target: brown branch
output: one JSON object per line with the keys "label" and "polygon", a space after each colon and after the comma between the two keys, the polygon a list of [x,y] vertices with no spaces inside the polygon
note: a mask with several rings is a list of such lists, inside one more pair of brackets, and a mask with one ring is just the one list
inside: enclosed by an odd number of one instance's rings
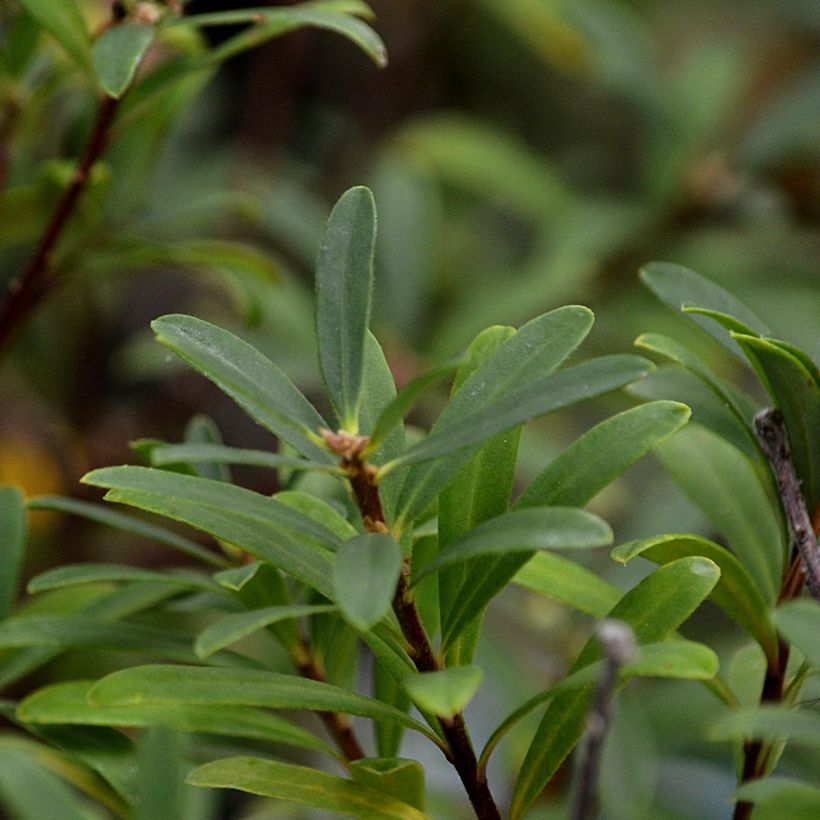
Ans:
{"label": "brown branch", "polygon": [[[370,532],[386,532],[387,528],[381,504],[375,468],[362,459],[361,455],[369,442],[365,436],[322,430],[321,434],[330,449],[341,458],[341,466],[347,476],[365,527]],[[458,713],[449,719],[439,718],[439,723],[448,747],[447,758],[456,770],[479,820],[501,820],[501,816],[483,774],[479,772],[475,752],[462,714]],[[399,578],[393,600],[393,608],[404,636],[411,648],[411,659],[419,672],[440,671],[441,666],[419,616],[414,600],[408,594],[405,572]]]}
{"label": "brown branch", "polygon": [[27,319],[33,310],[53,288],[54,280],[49,277],[54,250],[65,228],[76,209],[77,202],[86,188],[92,167],[102,155],[109,140],[111,128],[117,110],[118,100],[106,96],[101,100],[96,119],[87,143],[78,163],[71,182],[64,192],[24,272],[10,283],[7,294],[0,305],[0,350]]}

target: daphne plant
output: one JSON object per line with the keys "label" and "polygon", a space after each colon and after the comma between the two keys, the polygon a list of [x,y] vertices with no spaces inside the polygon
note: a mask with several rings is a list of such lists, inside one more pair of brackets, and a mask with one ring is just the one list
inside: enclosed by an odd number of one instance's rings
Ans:
{"label": "daphne plant", "polygon": [[[637,355],[610,355],[564,366],[592,327],[592,312],[576,305],[549,311],[519,328],[493,327],[482,332],[457,361],[444,364],[397,391],[382,349],[369,327],[377,212],[367,188],[352,188],[341,197],[331,215],[316,267],[316,336],[326,398],[318,410],[274,363],[233,334],[192,316],[166,315],[152,324],[159,341],[224,391],[282,444],[277,454],[223,446],[211,424],[195,420],[183,444],[143,441],[137,448],[152,466],[107,467],[87,474],[84,483],[107,490],[105,499],[182,522],[214,538],[224,549],[215,552],[157,525],[94,504],[54,498],[31,499],[28,507],[75,512],[163,543],[196,559],[203,569],[147,570],[124,565],[80,564],[56,568],[34,579],[28,589],[51,598],[53,608],[14,615],[0,625],[1,673],[10,682],[70,646],[105,646],[175,663],[127,666],[99,679],[67,681],[46,686],[7,709],[22,728],[58,748],[106,796],[109,805],[128,806],[136,790],[121,771],[56,729],[165,726],[201,737],[231,737],[231,757],[214,753],[214,744],[195,743],[190,754],[202,764],[187,773],[187,782],[201,788],[238,790],[362,818],[422,818],[425,810],[424,770],[419,762],[401,755],[407,729],[427,740],[454,769],[477,818],[503,816],[486,768],[495,749],[525,717],[549,704],[520,765],[506,817],[522,818],[581,738],[590,710],[605,717],[613,692],[633,676],[695,680],[721,692],[716,653],[675,633],[709,595],[737,606],[747,589],[721,579],[723,555],[684,550],[623,593],[565,554],[603,547],[614,540],[608,524],[582,507],[623,471],[686,424],[690,410],[678,401],[651,401],[619,413],[589,430],[541,471],[513,502],[512,494],[521,428],[527,421],[642,380],[654,366]],[[486,672],[475,659],[487,606],[510,583],[549,597],[585,614],[614,622],[619,641],[590,636],[565,676],[514,709],[477,750],[463,710],[479,692]],[[427,434],[409,436],[404,418],[427,386],[453,376],[450,398]],[[270,497],[230,483],[227,464],[253,464],[276,469],[286,489]],[[587,742],[577,817],[590,816],[600,735]],[[315,711],[328,736],[282,718],[281,710]],[[68,611],[60,611],[60,594],[67,588],[100,590]],[[292,763],[282,746],[302,748],[315,756],[312,766]],[[374,741],[366,741],[352,715],[373,722]],[[199,626],[183,631],[179,611],[197,612]],[[247,650],[247,639],[262,633],[278,643]],[[3,496],[19,521],[23,502],[13,490]],[[359,690],[365,668],[372,678],[369,695]],[[343,774],[325,772],[320,759],[336,762]],[[280,671],[283,651],[292,671]]]}

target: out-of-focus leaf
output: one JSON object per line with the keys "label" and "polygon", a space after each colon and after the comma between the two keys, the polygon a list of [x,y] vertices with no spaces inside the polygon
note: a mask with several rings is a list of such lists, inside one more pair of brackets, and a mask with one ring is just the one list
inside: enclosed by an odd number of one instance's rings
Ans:
{"label": "out-of-focus leaf", "polygon": [[[655,295],[676,312],[685,306],[709,309],[733,317],[757,333],[766,336],[772,335],[768,327],[745,305],[728,291],[710,280],[681,265],[657,261],[644,266],[640,272],[641,280]],[[685,315],[735,355],[741,355],[737,345],[708,317],[689,311]]]}
{"label": "out-of-focus leaf", "polygon": [[82,482],[107,489],[106,499],[123,503],[182,521],[249,552],[256,557],[266,560],[329,597],[333,597],[331,580],[332,552],[339,545],[336,536],[300,513],[270,498],[239,487],[203,478],[179,475],[155,469],[138,467],[114,467],[97,470],[85,475]]}
{"label": "out-of-focus leaf", "polygon": [[155,466],[165,466],[182,462],[195,466],[200,463],[227,464],[237,464],[273,468],[271,469],[287,468],[293,470],[309,470],[332,471],[337,468],[326,462],[313,461],[294,456],[281,455],[264,451],[230,447],[217,444],[182,443],[157,445],[151,448],[150,457],[151,464]]}
{"label": "out-of-focus leaf", "polygon": [[[720,572],[714,562],[699,557],[683,558],[660,567],[623,596],[607,616],[624,621],[631,626],[640,644],[656,642],[665,639],[685,621],[710,593],[718,581]],[[590,686],[556,697],[549,706],[534,736],[515,785],[510,816],[516,820],[521,817],[580,738],[588,710],[592,690]],[[570,671],[576,672],[600,659],[603,651],[596,639],[589,639]]]}
{"label": "out-of-focus leaf", "polygon": [[28,508],[34,510],[52,510],[80,516],[96,522],[164,544],[215,566],[225,566],[227,561],[193,541],[164,528],[106,508],[101,505],[57,496],[41,496],[28,500]]}
{"label": "out-of-focus leaf", "polygon": [[783,416],[791,447],[791,455],[809,510],[814,510],[820,499],[820,387],[818,383],[816,366],[810,369],[799,359],[775,340],[763,339],[743,334],[731,333],[732,337],[748,357]]}
{"label": "out-of-focus leaf", "polygon": [[579,611],[597,618],[603,618],[617,602],[621,595],[620,590],[600,578],[592,572],[565,557],[548,552],[538,552],[513,577],[512,582],[527,589],[554,599]]}
{"label": "out-of-focus leaf", "polygon": [[477,666],[454,666],[438,671],[409,675],[403,681],[403,685],[414,701],[434,714],[443,718],[450,719],[467,705],[478,689],[483,677],[483,671]]}
{"label": "out-of-focus leaf", "polygon": [[20,3],[33,18],[61,44],[83,70],[90,72],[91,68],[89,35],[78,2],[74,0],[20,0]]}
{"label": "out-of-focus leaf", "polygon": [[424,784],[424,769],[417,761],[392,757],[383,757],[379,758],[367,758],[350,762],[348,767],[352,778],[359,783],[396,798],[422,811],[424,810],[425,797]]}
{"label": "out-of-focus leaf", "polygon": [[[202,414],[197,414],[191,418],[186,425],[183,438],[185,443],[191,445],[203,444],[212,445],[223,445],[222,435],[218,427],[212,419]],[[198,462],[190,465],[196,473],[206,478],[231,482],[231,473],[227,465],[212,461]]]}
{"label": "out-of-focus leaf", "polygon": [[203,787],[234,789],[329,811],[363,820],[429,820],[428,816],[417,809],[381,791],[307,767],[250,757],[235,757],[209,762],[189,774],[186,782]]}
{"label": "out-of-focus leaf", "polygon": [[786,739],[815,748],[820,747],[820,716],[812,709],[765,705],[737,710],[722,717],[709,731],[709,735],[712,740],[739,740],[752,738],[773,741]]}
{"label": "out-of-focus leaf", "polygon": [[808,664],[815,669],[820,669],[820,603],[814,600],[804,599],[790,602],[774,610],[773,617],[778,630],[788,641],[799,649]]}
{"label": "out-of-focus leaf", "polygon": [[373,264],[376,229],[376,212],[372,193],[365,187],[355,187],[343,194],[332,211],[319,253],[316,271],[316,323],[320,366],[328,394],[341,427],[350,432],[358,432],[358,415],[364,363],[366,337],[371,309],[373,282]]}
{"label": "out-of-focus leaf", "polygon": [[371,698],[327,684],[294,676],[258,670],[194,667],[178,665],[138,666],[116,672],[100,680],[87,695],[93,705],[106,706],[161,705],[171,706],[178,704],[256,706],[278,709],[305,709],[323,711],[336,711],[391,722],[398,722],[437,741],[428,729],[402,712]]}
{"label": "out-of-focus leaf", "polygon": [[674,402],[659,401],[648,403],[623,412],[597,425],[570,445],[535,478],[514,504],[516,508],[544,505],[583,506],[616,477],[659,443],[675,432],[687,422],[690,412],[688,406]]}
{"label": "out-of-focus leaf", "polygon": [[736,799],[754,803],[754,820],[782,820],[787,817],[791,820],[815,820],[820,814],[820,788],[810,784],[779,776],[772,776],[748,782],[739,787],[735,794]]}
{"label": "out-of-focus leaf", "polygon": [[780,585],[784,556],[784,547],[780,527],[760,478],[750,460],[735,447],[705,428],[692,423],[662,444],[657,451],[659,458],[684,491],[701,509],[726,540],[769,604],[775,600]]}
{"label": "out-of-focus leaf", "polygon": [[233,399],[258,422],[309,458],[323,462],[331,462],[330,454],[314,441],[318,429],[328,425],[280,369],[253,347],[232,334],[201,320],[181,315],[168,315],[153,321],[152,326],[159,341],[212,381]]}
{"label": "out-of-focus leaf", "polygon": [[218,651],[239,641],[255,632],[280,621],[304,617],[324,612],[333,611],[335,607],[328,605],[296,605],[292,606],[276,606],[228,615],[205,628],[197,637],[194,647],[196,655],[201,658],[206,658]]}
{"label": "out-of-focus leaf", "polygon": [[[717,673],[719,664],[717,656],[710,648],[700,643],[676,639],[654,643],[639,646],[636,658],[619,668],[619,679],[623,682],[635,677],[653,677],[690,680],[708,680]],[[571,674],[553,686],[531,698],[514,711],[495,729],[482,751],[479,761],[480,769],[485,769],[490,756],[501,741],[516,724],[539,706],[562,695],[567,695],[578,690],[586,689],[600,678],[605,661],[596,661]]]}
{"label": "out-of-focus leaf", "polygon": [[[439,496],[438,517],[438,549],[445,549],[455,540],[478,525],[507,511],[513,483],[521,429],[499,434],[487,441],[482,446],[450,481]],[[442,624],[447,623],[452,609],[463,589],[470,590],[496,568],[498,556],[486,556],[475,561],[452,566],[439,573],[439,617]],[[473,372],[515,331],[511,328],[491,327],[477,336],[468,349],[468,360],[460,367],[452,391],[457,392]],[[469,664],[477,641],[480,624],[478,619],[448,651],[448,665],[460,666]]]}
{"label": "out-of-focus leaf", "polygon": [[166,725],[184,731],[253,739],[320,751],[333,757],[336,753],[328,745],[301,727],[261,709],[243,706],[210,703],[205,705],[174,703],[169,705],[137,704],[122,706],[97,706],[88,701],[88,695],[95,681],[71,681],[43,687],[27,697],[18,705],[17,716],[23,722],[36,725],[69,724],[96,726],[139,727]]}
{"label": "out-of-focus leaf", "polygon": [[625,563],[639,556],[659,564],[664,564],[688,556],[702,556],[714,562],[720,569],[720,580],[711,593],[711,598],[731,618],[757,640],[767,657],[774,665],[777,661],[779,651],[776,632],[768,612],[767,604],[755,583],[736,557],[719,545],[707,539],[692,535],[666,535],[653,538],[629,542],[620,545],[611,553],[614,560]]}
{"label": "out-of-focus leaf", "polygon": [[10,613],[15,601],[27,536],[27,526],[25,504],[21,493],[17,488],[9,486],[0,487],[0,621]]}
{"label": "out-of-focus leaf", "polygon": [[45,572],[37,576],[30,581],[27,588],[30,593],[90,583],[147,581],[177,585],[194,589],[212,591],[216,588],[210,576],[187,569],[150,570],[126,565],[89,563],[64,565]]}
{"label": "out-of-focus leaf", "polygon": [[402,557],[399,545],[390,535],[370,533],[351,538],[340,546],[334,566],[333,581],[339,607],[347,620],[358,629],[365,631],[378,621],[388,612],[402,568]]}
{"label": "out-of-focus leaf", "polygon": [[175,730],[168,726],[156,726],[151,728],[137,740],[137,761],[136,784],[137,798],[132,814],[133,820],[151,820],[160,816],[169,820],[186,820],[183,805],[184,798],[182,784],[183,775],[182,746],[179,736]]}
{"label": "out-of-focus leaf", "polygon": [[90,806],[82,802],[76,793],[59,778],[44,768],[30,755],[19,749],[7,747],[0,749],[0,794],[4,798],[4,802],[16,820],[42,820],[42,818],[53,816],[55,808],[59,806],[60,816],[66,820],[88,820],[96,815],[90,813]]}
{"label": "out-of-focus leaf", "polygon": [[93,44],[91,54],[94,70],[100,85],[108,96],[118,98],[123,94],[131,83],[142,60],[152,43],[155,35],[155,27],[148,25],[127,22],[109,27]]}

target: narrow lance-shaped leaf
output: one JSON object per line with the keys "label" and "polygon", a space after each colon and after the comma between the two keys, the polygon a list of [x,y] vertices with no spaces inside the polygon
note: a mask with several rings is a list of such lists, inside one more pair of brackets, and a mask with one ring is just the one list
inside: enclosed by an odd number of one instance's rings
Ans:
{"label": "narrow lance-shaped leaf", "polygon": [[323,711],[334,711],[402,724],[429,737],[438,744],[438,739],[424,726],[404,713],[374,699],[328,684],[294,676],[258,670],[199,667],[176,665],[152,665],[121,670],[104,678],[93,687],[88,696],[90,702],[101,706],[160,705],[186,704],[203,705],[217,704],[254,706],[278,709],[303,709]]}
{"label": "narrow lance-shaped leaf", "polygon": [[[697,556],[674,561],[659,568],[624,595],[607,616],[625,621],[633,630],[640,644],[660,641],[667,637],[685,621],[710,593],[719,579],[719,568],[711,561]],[[545,713],[532,741],[515,785],[510,815],[513,820],[519,820],[575,745],[582,733],[593,688],[591,684],[585,688],[555,698]],[[597,641],[589,640],[570,671],[575,672],[600,659],[603,651]]]}
{"label": "narrow lance-shaped leaf", "polygon": [[102,88],[108,96],[119,99],[131,83],[140,64],[155,36],[155,26],[127,22],[109,27],[95,42],[91,51],[92,60],[95,73]]}
{"label": "narrow lance-shaped leaf", "polygon": [[144,581],[176,585],[185,588],[213,591],[217,588],[209,575],[186,569],[149,570],[127,565],[90,563],[61,566],[38,575],[29,582],[27,589],[31,593],[91,583]]}
{"label": "narrow lance-shaped leaf", "polygon": [[707,539],[692,535],[667,535],[624,543],[611,552],[615,561],[626,563],[639,555],[658,564],[664,564],[687,556],[702,556],[712,561],[720,568],[721,576],[710,597],[731,618],[757,640],[770,662],[776,665],[779,651],[776,632],[768,612],[767,604],[755,583],[736,557],[723,547]]}
{"label": "narrow lance-shaped leaf", "polygon": [[820,500],[820,405],[820,390],[815,367],[807,368],[801,360],[775,340],[764,339],[733,333],[732,336],[748,357],[783,416],[790,443],[791,455],[809,511],[813,511]]}
{"label": "narrow lance-shaped leaf", "polygon": [[806,708],[793,708],[780,705],[764,705],[735,711],[721,718],[709,731],[709,735],[712,740],[726,740],[757,739],[775,741],[786,738],[814,748],[820,748],[820,716],[814,710]]}
{"label": "narrow lance-shaped leaf", "polygon": [[155,466],[164,466],[180,463],[189,463],[195,466],[201,462],[216,464],[234,464],[264,467],[275,469],[332,471],[338,470],[335,466],[324,461],[314,461],[294,456],[282,455],[265,451],[230,447],[217,444],[195,443],[157,445],[150,450],[150,463]]}
{"label": "narrow lance-shaped leaf", "polygon": [[748,572],[769,604],[773,602],[779,589],[784,557],[784,545],[780,527],[760,478],[750,460],[735,447],[707,429],[695,424],[690,424],[658,447],[657,453],[666,468],[685,492],[699,507],[726,539],[729,546]]}
{"label": "narrow lance-shaped leaf", "polygon": [[332,599],[333,593],[331,580],[332,554],[340,543],[335,535],[300,513],[270,498],[239,487],[203,478],[175,474],[156,469],[137,467],[113,467],[93,471],[82,479],[84,483],[107,488],[106,499],[127,504],[184,522],[249,552],[256,557],[266,560]]}
{"label": "narrow lance-shaped leaf", "polygon": [[657,401],[644,404],[618,414],[597,425],[571,444],[538,475],[516,501],[515,508],[547,505],[584,506],[614,479],[657,445],[683,426],[689,420],[690,410],[686,405],[669,401]]}
{"label": "narrow lance-shaped leaf", "polygon": [[165,725],[184,731],[253,739],[320,751],[335,757],[336,753],[325,743],[297,725],[263,710],[245,706],[208,704],[204,705],[179,704],[165,705],[138,704],[125,706],[99,706],[89,703],[88,695],[95,681],[70,681],[43,687],[24,699],[17,708],[17,717],[25,723],[38,725],[67,724],[94,726],[141,727]]}
{"label": "narrow lance-shaped leaf", "polygon": [[8,486],[0,487],[0,621],[9,614],[15,601],[27,535],[26,511],[22,495],[18,489]]}
{"label": "narrow lance-shaped leaf", "polygon": [[281,370],[252,346],[227,331],[193,317],[181,315],[168,315],[153,321],[152,326],[159,342],[170,348],[181,358],[213,382],[259,423],[309,458],[323,462],[333,462],[330,454],[316,442],[316,431],[327,424]]}
{"label": "narrow lance-shaped leaf", "polygon": [[342,428],[353,433],[358,432],[358,414],[365,350],[365,341],[371,312],[376,221],[375,205],[372,194],[367,188],[357,187],[349,190],[341,197],[332,211],[318,257],[316,279],[316,323],[320,366],[330,399]]}
{"label": "narrow lance-shaped leaf", "polygon": [[354,626],[363,631],[368,629],[388,612],[402,567],[402,557],[399,545],[390,535],[371,533],[354,537],[342,544],[337,554],[333,572],[333,581],[337,601],[346,619]]}
{"label": "narrow lance-shaped leaf", "polygon": [[90,55],[90,41],[87,29],[77,0],[20,0],[20,5],[47,31],[55,38],[72,57],[83,70],[90,71],[91,66]]}
{"label": "narrow lance-shaped leaf", "polygon": [[213,761],[197,768],[188,775],[187,782],[201,787],[228,788],[308,806],[363,820],[429,820],[428,816],[417,809],[379,790],[317,770],[271,760],[249,757],[237,757]]}
{"label": "narrow lance-shaped leaf", "polygon": [[[206,415],[198,414],[190,419],[185,427],[183,439],[186,444],[193,445],[201,444],[222,446],[224,443],[220,430],[214,421]],[[227,482],[232,482],[230,469],[226,464],[222,464],[215,461],[202,461],[190,464],[196,473],[204,477]],[[149,460],[153,467],[153,462]]]}
{"label": "narrow lance-shaped leaf", "polygon": [[97,504],[55,496],[41,496],[29,499],[28,508],[34,510],[52,510],[77,515],[107,526],[137,535],[173,548],[183,553],[200,559],[214,566],[225,566],[227,561],[193,541],[169,530]]}

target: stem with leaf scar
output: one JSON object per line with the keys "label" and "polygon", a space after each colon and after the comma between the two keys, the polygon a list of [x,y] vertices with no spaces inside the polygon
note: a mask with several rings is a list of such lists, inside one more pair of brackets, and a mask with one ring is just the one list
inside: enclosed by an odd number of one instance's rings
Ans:
{"label": "stem with leaf scar", "polygon": [[[788,439],[780,410],[766,409],[757,414],[754,420],[755,428],[762,449],[768,459],[774,477],[792,541],[791,563],[782,583],[778,605],[797,598],[805,585],[814,598],[820,599],[820,553],[817,542],[817,534],[820,529],[820,509],[815,516],[815,521],[811,521],[800,491],[800,485],[791,459]],[[760,701],[768,705],[782,702],[786,686],[786,673],[790,655],[790,645],[781,638],[778,642],[778,660],[766,670]],[[741,784],[764,777],[769,762],[772,746],[759,740],[749,740],[744,743]],[[749,820],[755,804],[740,800],[735,806],[733,820]]]}
{"label": "stem with leaf scar", "polygon": [[[321,430],[322,437],[331,451],[340,457],[340,465],[348,479],[365,527],[369,532],[386,533],[387,529],[380,498],[376,468],[363,459],[362,454],[369,443],[369,437]],[[460,777],[477,817],[481,820],[501,820],[501,815],[496,805],[484,775],[479,771],[475,753],[463,715],[459,712],[451,718],[438,718],[447,747],[446,756]],[[440,671],[442,667],[419,616],[415,602],[408,590],[406,578],[409,573],[409,564],[406,560],[397,584],[392,605],[403,634],[411,649],[411,658],[417,670],[422,673]]]}

